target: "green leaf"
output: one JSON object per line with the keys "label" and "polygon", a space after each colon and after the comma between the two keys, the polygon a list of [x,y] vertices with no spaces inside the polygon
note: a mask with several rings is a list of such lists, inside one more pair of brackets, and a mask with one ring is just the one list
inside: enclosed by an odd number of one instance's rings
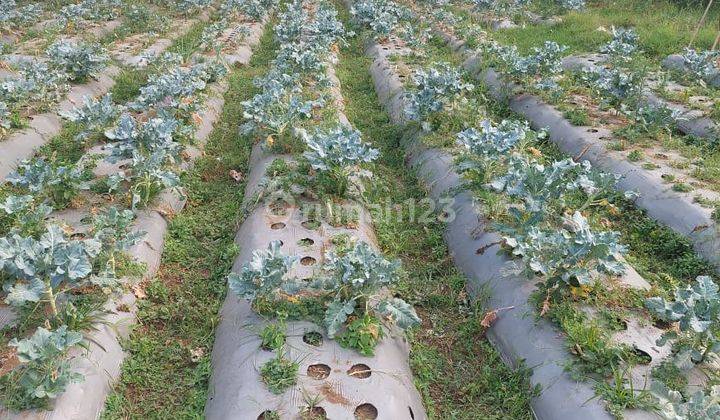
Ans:
{"label": "green leaf", "polygon": [[352,314],[356,305],[356,301],[354,299],[346,302],[336,300],[331,303],[326,311],[324,321],[329,337],[332,338],[335,336],[346,321],[348,316]]}
{"label": "green leaf", "polygon": [[401,329],[406,329],[420,324],[420,319],[412,306],[403,300],[398,298],[393,298],[393,299],[381,301],[378,305],[378,312],[385,316],[391,318]]}

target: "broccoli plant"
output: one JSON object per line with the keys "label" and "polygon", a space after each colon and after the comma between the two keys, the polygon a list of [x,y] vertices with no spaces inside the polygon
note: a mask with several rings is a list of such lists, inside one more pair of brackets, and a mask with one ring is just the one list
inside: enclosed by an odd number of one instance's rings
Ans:
{"label": "broccoli plant", "polygon": [[612,29],[613,40],[599,50],[603,53],[608,54],[617,60],[626,61],[632,58],[633,54],[637,52],[639,47],[638,44],[639,37],[633,28],[617,28],[613,26]]}
{"label": "broccoli plant", "polygon": [[[5,129],[9,129],[12,125],[11,118],[11,114],[7,104],[0,100],[0,128]],[[2,131],[0,129],[0,134]]]}
{"label": "broccoli plant", "polygon": [[546,41],[541,48],[534,47],[531,54],[522,57],[515,46],[503,46],[493,43],[487,46],[487,54],[497,58],[500,62],[506,72],[518,80],[536,79],[540,78],[547,83],[549,79],[562,71],[562,53],[568,48],[551,41]]}
{"label": "broccoli plant", "polygon": [[394,2],[389,0],[362,0],[354,3],[351,9],[351,14],[358,23],[371,29],[374,33],[383,38],[389,36],[399,22],[403,18],[407,18],[409,12]]}
{"label": "broccoli plant", "polygon": [[[183,110],[189,114],[197,110],[198,102],[192,98],[199,92],[205,89],[208,82],[212,82],[224,74],[227,70],[224,66],[216,62],[210,63],[198,63],[188,69],[175,66],[162,74],[140,89],[140,93],[134,102],[129,104],[130,108],[137,111],[144,111],[154,106]],[[164,56],[172,60],[177,57],[171,56]]]}
{"label": "broccoli plant", "polygon": [[619,232],[594,232],[581,212],[575,212],[571,218],[566,218],[562,229],[553,229],[544,230],[533,226],[527,234],[504,238],[506,245],[511,248],[513,255],[522,258],[527,274],[540,274],[546,277],[548,286],[555,287],[562,285],[578,286],[592,284],[594,277],[599,273],[614,275],[624,274],[625,266],[619,258],[628,250],[619,243]]}
{"label": "broccoli plant", "polygon": [[526,140],[531,132],[527,122],[521,122],[513,120],[504,120],[499,124],[495,124],[490,120],[483,120],[480,124],[480,130],[473,128],[467,129],[457,134],[457,143],[471,153],[477,156],[492,159],[504,154]]}
{"label": "broccoli plant", "polygon": [[0,264],[8,280],[4,287],[7,293],[6,303],[18,306],[30,302],[46,302],[52,317],[58,316],[57,300],[58,295],[81,285],[92,272],[92,261],[101,251],[101,243],[94,239],[80,240],[68,240],[59,226],[49,225],[39,239],[21,236],[16,233],[0,238]]}
{"label": "broccoli plant", "polygon": [[380,323],[381,316],[392,321],[401,328],[405,329],[418,324],[419,319],[412,306],[400,299],[384,297],[381,289],[397,281],[400,267],[398,261],[388,261],[363,242],[356,243],[350,251],[340,256],[332,252],[326,254],[325,275],[309,283],[286,277],[299,258],[284,255],[280,249],[280,241],[272,241],[266,250],[254,250],[251,260],[242,267],[240,273],[232,273],[228,276],[229,288],[244,299],[253,300],[260,298],[278,298],[283,295],[306,295],[322,296],[329,301],[324,318],[325,326],[330,337],[337,337],[340,342],[354,347],[368,354],[372,354],[372,350],[382,334]]}
{"label": "broccoli plant", "polygon": [[475,8],[482,12],[489,12],[502,15],[509,15],[521,12],[525,8],[531,4],[531,0],[473,0]]}
{"label": "broccoli plant", "polygon": [[43,11],[41,4],[30,4],[20,7],[18,7],[15,0],[0,0],[0,24],[16,26],[28,24],[37,20]]}
{"label": "broccoli plant", "polygon": [[25,161],[21,163],[17,170],[8,175],[7,181],[15,186],[24,188],[49,200],[58,208],[65,208],[80,191],[87,188],[87,183],[83,180],[84,170],[83,165],[57,166],[47,162],[42,158],[38,158],[31,161]]}
{"label": "broccoli plant", "polygon": [[252,254],[251,260],[242,267],[239,273],[231,273],[228,277],[229,289],[241,297],[248,300],[253,300],[259,296],[266,296],[274,293],[276,289],[284,287],[293,282],[285,282],[284,278],[298,260],[297,257],[284,255],[280,249],[281,245],[281,241],[272,241],[266,250],[255,250]]}
{"label": "broccoli plant", "polygon": [[702,81],[707,81],[717,76],[720,71],[717,65],[717,61],[720,56],[720,51],[699,51],[686,47],[682,55],[684,64],[690,73]]}
{"label": "broccoli plant", "polygon": [[8,78],[0,81],[0,101],[5,102],[10,110],[19,109],[25,106],[29,106],[35,103],[46,104],[57,102],[60,98],[62,93],[67,90],[66,80],[68,75],[51,68],[45,63],[32,61],[22,61],[18,63],[18,77]]}
{"label": "broccoli plant", "polygon": [[159,148],[146,155],[135,148],[132,152],[132,157],[128,169],[118,174],[113,174],[108,177],[108,185],[110,192],[118,189],[122,182],[129,184],[130,205],[133,210],[140,206],[146,207],[163,189],[177,187],[181,183],[178,175],[167,167],[174,160],[171,154],[167,149]]}
{"label": "broccoli plant", "polygon": [[375,251],[366,242],[357,242],[350,251],[341,256],[332,252],[326,253],[326,263],[323,268],[330,273],[328,277],[321,279],[322,288],[330,291],[333,298],[326,311],[324,321],[328,336],[332,338],[339,334],[346,337],[342,341],[347,340],[352,331],[342,331],[350,326],[346,323],[359,319],[372,328],[373,324],[369,319],[379,319],[383,317],[393,321],[398,327],[405,329],[418,325],[420,321],[413,307],[401,299],[380,297],[382,288],[392,285],[399,279],[400,261],[389,261]]}
{"label": "broccoli plant", "polygon": [[301,90],[294,77],[286,74],[279,75],[271,71],[266,77],[255,80],[257,85],[262,87],[262,92],[255,95],[251,100],[240,103],[244,108],[243,116],[248,121],[241,126],[241,131],[246,134],[263,132],[281,139],[286,136],[291,128],[301,121],[311,118],[313,108],[324,105],[322,100],[303,100]]}
{"label": "broccoli plant", "polygon": [[554,163],[548,167],[524,156],[513,154],[507,161],[508,168],[506,174],[494,179],[489,186],[499,192],[504,192],[522,201],[526,212],[542,215],[546,211],[552,200],[560,200],[570,191],[577,189],[577,185],[574,181],[580,173],[588,169],[587,164],[579,164],[568,158]]}
{"label": "broccoli plant", "polygon": [[68,74],[70,80],[77,81],[82,81],[94,75],[106,66],[106,64],[109,59],[105,50],[97,44],[91,44],[66,40],[59,40],[53,44],[47,49],[46,53],[53,67]]}
{"label": "broccoli plant", "polygon": [[276,4],[276,0],[225,0],[225,1],[220,9],[225,13],[233,11],[239,12],[247,16],[252,18],[256,21],[260,21]]}
{"label": "broccoli plant", "polygon": [[634,72],[626,72],[618,68],[613,68],[609,69],[602,67],[596,72],[586,72],[584,76],[586,80],[590,82],[591,87],[600,95],[606,105],[618,109],[624,104],[631,107],[635,106],[642,91],[643,85],[643,78],[641,74]]}
{"label": "broccoli plant", "polygon": [[320,172],[321,178],[327,176],[327,182],[322,182],[322,184],[330,187],[332,191],[341,196],[345,194],[351,173],[359,164],[373,162],[378,156],[380,151],[372,148],[362,141],[360,132],[345,125],[340,125],[326,130],[318,129],[312,134],[308,134],[303,130],[302,135],[309,150],[304,153],[312,168]]}
{"label": "broccoli plant", "polygon": [[672,330],[668,331],[658,340],[657,345],[663,346],[670,339],[676,340],[674,347],[675,353],[675,364],[682,369],[690,369],[694,364],[704,362],[711,353],[717,355],[720,350],[720,339],[714,335],[720,325],[720,297],[718,293],[718,287],[709,276],[698,276],[693,284],[676,288],[674,295],[674,301],[667,301],[660,297],[653,297],[646,300],[645,305],[655,317],[667,322],[677,322],[678,331]]}
{"label": "broccoli plant", "polygon": [[127,251],[141,240],[145,233],[141,231],[131,231],[130,229],[135,216],[133,212],[127,209],[121,210],[114,206],[112,206],[94,215],[92,223],[92,234],[94,239],[103,245],[98,258],[104,267],[99,274],[91,277],[90,282],[96,285],[106,287],[115,285],[117,281],[117,253]]}
{"label": "broccoli plant", "polygon": [[17,408],[41,407],[45,405],[49,399],[53,399],[62,394],[71,383],[79,382],[83,379],[83,375],[72,371],[70,364],[66,358],[70,349],[84,340],[81,333],[67,330],[67,326],[62,326],[52,332],[40,326],[31,337],[21,340],[14,339],[9,342],[9,346],[16,348],[18,360],[22,363],[16,370],[12,372],[10,380],[16,382],[21,394],[22,406]]}
{"label": "broccoli plant", "polygon": [[685,401],[681,393],[675,390],[671,390],[658,382],[654,382],[652,386],[652,392],[659,404],[658,414],[665,419],[670,420],[695,420],[720,418],[720,385],[712,385],[707,395],[701,390],[696,391]]}
{"label": "broccoli plant", "polygon": [[61,116],[69,121],[82,125],[85,128],[75,138],[81,140],[85,138],[92,132],[102,128],[114,121],[122,110],[122,106],[115,105],[112,100],[112,96],[108,93],[101,98],[97,99],[87,96],[84,97],[82,106],[77,107],[70,111],[60,113]]}
{"label": "broccoli plant", "polygon": [[471,84],[463,82],[461,72],[446,63],[441,63],[427,70],[419,69],[413,74],[412,79],[415,85],[415,89],[406,95],[406,102],[404,112],[407,119],[421,122],[425,131],[431,131],[431,124],[427,120],[430,116],[443,110],[448,107],[465,91],[470,91],[475,87]]}
{"label": "broccoli plant", "polygon": [[45,225],[45,220],[51,213],[53,209],[48,205],[44,203],[37,204],[36,196],[30,195],[24,195],[20,196],[10,195],[6,197],[4,202],[0,203],[0,209],[4,211],[9,219],[8,223],[13,233],[17,233],[23,236],[34,236],[41,233]]}
{"label": "broccoli plant", "polygon": [[113,142],[110,145],[110,155],[106,158],[110,162],[116,162],[120,159],[131,158],[136,151],[147,154],[163,149],[174,162],[179,159],[181,145],[173,140],[174,134],[180,130],[180,124],[176,119],[161,112],[158,116],[140,124],[128,113],[122,114],[116,127],[105,131],[105,137]]}
{"label": "broccoli plant", "polygon": [[558,0],[559,5],[563,8],[567,10],[580,10],[584,8],[585,8],[586,4],[585,0]]}

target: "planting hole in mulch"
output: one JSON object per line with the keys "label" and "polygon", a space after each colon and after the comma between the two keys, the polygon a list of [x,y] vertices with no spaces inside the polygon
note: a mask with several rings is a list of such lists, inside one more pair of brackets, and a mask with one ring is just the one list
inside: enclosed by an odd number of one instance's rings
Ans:
{"label": "planting hole in mulch", "polygon": [[356,408],[354,413],[356,419],[361,420],[375,420],[378,416],[378,411],[373,405],[368,403],[365,403],[360,405]]}
{"label": "planting hole in mulch", "polygon": [[348,375],[354,378],[363,379],[369,378],[372,373],[370,367],[365,364],[354,364],[347,372]]}
{"label": "planting hole in mulch", "polygon": [[659,320],[654,321],[653,324],[656,328],[664,330],[666,330],[672,327],[672,324],[666,321],[657,319]]}
{"label": "planting hole in mulch", "polygon": [[282,229],[286,227],[285,223],[279,222],[277,222],[270,225],[271,229],[276,230]]}
{"label": "planting hole in mulch", "polygon": [[301,414],[301,420],[326,420],[327,416],[326,411],[321,407],[303,407]]}
{"label": "planting hole in mulch", "polygon": [[303,238],[298,241],[298,245],[303,246],[310,246],[314,244],[314,240],[310,238]]}
{"label": "planting hole in mulch", "polygon": [[316,331],[309,331],[311,332],[306,332],[303,336],[303,341],[307,344],[317,347],[321,346],[323,341],[323,339],[322,334]]}
{"label": "planting hole in mulch", "polygon": [[300,261],[303,266],[309,266],[313,265],[318,261],[314,258],[309,256],[308,256],[301,258],[301,260]]}
{"label": "planting hole in mulch", "polygon": [[314,379],[321,380],[325,379],[330,375],[331,369],[328,365],[322,364],[315,364],[309,366],[307,370],[307,375]]}
{"label": "planting hole in mulch", "polygon": [[287,209],[288,211],[289,205],[284,201],[278,200],[270,204],[270,212],[274,215],[279,216],[283,216],[287,214]]}
{"label": "planting hole in mulch", "polygon": [[315,230],[319,228],[320,226],[320,222],[311,219],[303,222],[301,224],[303,227],[309,230]]}
{"label": "planting hole in mulch", "polygon": [[276,411],[266,410],[258,416],[257,420],[271,420],[280,419],[279,415]]}
{"label": "planting hole in mulch", "polygon": [[632,351],[636,356],[638,360],[638,363],[644,365],[650,364],[652,361],[652,357],[646,352],[636,347],[633,347]]}
{"label": "planting hole in mulch", "polygon": [[414,418],[415,420],[414,413],[411,407],[408,406],[409,414],[410,414],[410,418],[414,420]]}
{"label": "planting hole in mulch", "polygon": [[593,128],[591,128],[587,130],[588,132],[592,133],[596,133],[600,130]]}

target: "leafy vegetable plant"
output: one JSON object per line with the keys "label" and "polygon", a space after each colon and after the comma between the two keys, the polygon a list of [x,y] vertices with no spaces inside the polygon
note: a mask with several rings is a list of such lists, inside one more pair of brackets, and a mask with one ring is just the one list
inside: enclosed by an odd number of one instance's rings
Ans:
{"label": "leafy vegetable plant", "polygon": [[109,59],[104,49],[98,45],[72,41],[68,40],[59,40],[50,46],[46,52],[51,64],[57,69],[68,74],[70,79],[74,81],[81,81],[97,74],[106,64]]}
{"label": "leafy vegetable plant", "polygon": [[676,340],[674,347],[676,365],[682,369],[689,369],[696,363],[700,363],[706,360],[710,354],[717,354],[720,350],[720,339],[716,337],[715,332],[720,324],[720,297],[718,293],[719,287],[707,276],[698,276],[693,284],[677,288],[674,293],[675,301],[667,301],[660,297],[654,297],[646,300],[645,305],[654,315],[663,321],[677,323],[680,332],[673,330],[667,331],[656,343],[662,347],[669,340]]}
{"label": "leafy vegetable plant", "polygon": [[88,187],[83,180],[84,169],[81,165],[75,166],[56,166],[40,158],[30,161],[24,161],[17,170],[8,175],[7,181],[15,186],[25,188],[34,193],[49,200],[58,208],[65,208],[80,191]]}
{"label": "leafy vegetable plant", "polygon": [[29,302],[45,302],[52,317],[57,316],[58,312],[57,301],[58,295],[82,285],[91,273],[93,260],[100,252],[102,244],[95,239],[77,240],[68,240],[59,226],[49,225],[39,239],[21,236],[16,233],[0,238],[0,265],[3,269],[7,279],[4,288],[7,293],[6,303],[19,306]]}
{"label": "leafy vegetable plant", "polygon": [[14,339],[8,344],[17,349],[17,356],[22,364],[10,375],[9,381],[16,381],[21,395],[21,400],[18,409],[45,405],[49,399],[53,399],[65,391],[69,384],[82,380],[82,375],[72,371],[66,357],[69,350],[83,340],[82,334],[68,330],[64,325],[53,331],[39,327],[31,337],[21,340]]}
{"label": "leafy vegetable plant", "polygon": [[431,126],[427,119],[433,114],[437,113],[450,106],[463,92],[472,90],[475,86],[463,81],[461,72],[446,63],[441,63],[427,70],[419,69],[413,74],[412,79],[415,85],[415,89],[407,94],[404,112],[407,119],[422,122],[423,130],[431,131]]}

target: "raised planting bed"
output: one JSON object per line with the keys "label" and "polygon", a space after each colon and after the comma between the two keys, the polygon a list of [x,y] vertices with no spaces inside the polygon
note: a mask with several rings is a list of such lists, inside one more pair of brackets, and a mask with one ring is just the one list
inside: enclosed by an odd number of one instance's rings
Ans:
{"label": "raised planting bed", "polygon": [[[253,149],[245,194],[245,204],[250,211],[237,233],[235,242],[242,248],[229,277],[230,290],[224,303],[213,349],[213,372],[205,414],[208,419],[235,417],[253,419],[284,418],[354,418],[363,419],[398,418],[427,419],[408,364],[408,346],[403,333],[392,321],[409,327],[410,318],[417,318],[412,307],[393,298],[389,288],[396,275],[378,250],[370,216],[360,203],[346,196],[322,197],[322,184],[317,182],[327,169],[311,156],[327,133],[320,129],[315,135],[318,142],[304,154],[272,152],[272,148],[284,148],[291,139],[282,134],[271,134],[272,142],[260,141]],[[337,39],[314,38],[303,31],[296,37],[282,38],[281,50],[300,42],[312,51],[312,44],[320,45],[329,87],[314,91],[311,73],[300,65],[290,65],[288,56],[279,56],[274,64],[304,79],[300,93],[308,99],[329,96],[326,115],[318,105],[319,115],[306,123],[294,121],[293,128],[311,131],[327,125],[342,144],[327,150],[331,156],[346,149],[340,160],[355,160],[350,150],[358,146],[369,162],[377,152],[355,142],[353,130],[343,112],[343,101],[328,49]],[[280,18],[276,34],[288,34],[287,27],[303,20],[311,28],[314,19],[335,14],[325,5],[292,3]],[[283,175],[303,177],[303,159],[307,159],[318,173],[310,173],[309,185],[284,188]],[[349,341],[359,322],[377,322],[369,343]],[[255,291],[252,277],[265,275],[265,267],[279,267],[279,259],[285,260],[279,279],[270,277]],[[357,164],[340,163],[348,183],[360,168]],[[383,312],[384,302],[392,302],[407,311],[405,315]],[[334,308],[340,301],[351,305],[336,323]],[[337,279],[340,260],[347,280],[331,286],[320,286]],[[343,207],[353,213],[350,220],[333,218],[343,213]],[[358,264],[361,252],[370,259],[352,268],[343,264]],[[389,269],[380,281],[377,263]],[[341,28],[340,23],[330,24],[335,18],[324,18],[327,25]],[[277,174],[280,167],[291,168],[289,173]],[[336,209],[329,213],[324,211],[325,205]],[[334,29],[335,37],[342,36],[342,31]]]}

